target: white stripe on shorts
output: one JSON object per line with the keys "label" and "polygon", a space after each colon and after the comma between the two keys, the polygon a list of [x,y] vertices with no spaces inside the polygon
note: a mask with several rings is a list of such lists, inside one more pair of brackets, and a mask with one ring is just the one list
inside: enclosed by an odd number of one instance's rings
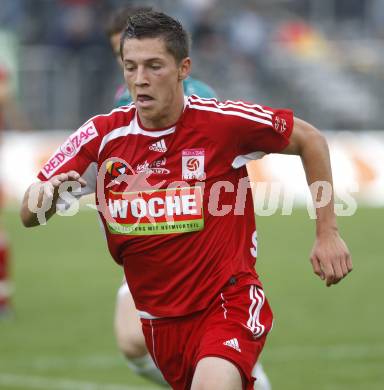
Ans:
{"label": "white stripe on shorts", "polygon": [[151,319],[150,322],[151,329],[152,341],[152,349],[154,361],[155,365],[156,363],[157,368],[159,368],[158,362],[157,361],[155,347],[154,330],[153,323]]}
{"label": "white stripe on shorts", "polygon": [[247,322],[247,328],[250,329],[254,336],[255,337],[261,337],[265,330],[265,326],[260,323],[260,313],[265,301],[265,297],[264,293],[260,288],[259,290],[255,284],[250,287],[249,293],[251,304],[249,308],[249,312],[250,316]]}

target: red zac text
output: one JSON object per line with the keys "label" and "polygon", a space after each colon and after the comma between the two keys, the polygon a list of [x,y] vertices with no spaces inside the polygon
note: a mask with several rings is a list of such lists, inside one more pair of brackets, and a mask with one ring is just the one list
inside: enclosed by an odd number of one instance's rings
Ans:
{"label": "red zac text", "polygon": [[[65,162],[75,156],[81,148],[81,147],[89,142],[96,137],[98,134],[93,122],[91,122],[80,128],[73,134],[69,138],[62,146],[57,149],[55,153],[50,159],[43,167],[42,172],[47,179],[51,177]],[[69,145],[68,144],[72,145],[73,151],[70,156],[63,153],[64,147]]]}

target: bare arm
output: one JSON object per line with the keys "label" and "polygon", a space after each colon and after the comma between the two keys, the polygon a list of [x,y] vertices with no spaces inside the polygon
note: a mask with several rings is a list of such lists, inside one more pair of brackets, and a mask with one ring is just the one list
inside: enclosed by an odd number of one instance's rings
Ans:
{"label": "bare arm", "polygon": [[[77,181],[83,188],[86,184],[85,180],[80,177],[79,173],[71,170],[70,172],[61,174],[54,176],[47,182],[38,182],[31,185],[27,190],[24,196],[21,208],[20,215],[22,222],[25,227],[33,227],[42,224],[42,220],[46,221],[52,217],[56,212],[56,207],[59,196],[59,189],[61,184],[67,181]],[[42,218],[37,211],[38,209],[43,213]]]}
{"label": "bare arm", "polygon": [[324,136],[312,126],[302,120],[295,118],[294,123],[294,128],[290,140],[290,144],[282,153],[300,155],[306,175],[307,181],[310,186],[317,182],[327,182],[330,193],[327,194],[323,192],[318,194],[312,192],[315,203],[320,200],[319,197],[328,195],[328,201],[323,205],[316,207],[316,239],[311,254],[311,261],[314,271],[321,279],[326,281],[327,286],[338,283],[343,278],[352,270],[352,263],[348,248],[340,236],[338,231],[336,219],[334,212],[334,200],[332,174],[328,146]]}

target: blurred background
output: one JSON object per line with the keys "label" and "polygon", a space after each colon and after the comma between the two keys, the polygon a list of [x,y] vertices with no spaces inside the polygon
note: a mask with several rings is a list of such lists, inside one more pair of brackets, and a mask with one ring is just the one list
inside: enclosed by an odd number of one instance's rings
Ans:
{"label": "blurred background", "polygon": [[[290,107],[299,116],[324,131],[330,143],[341,229],[354,257],[355,271],[337,287],[326,289],[313,276],[307,259],[313,240],[314,226],[305,207],[307,194],[304,175],[297,158],[271,156],[249,166],[253,181],[280,182],[287,193],[294,194],[298,206],[290,217],[284,217],[281,209],[268,212],[268,201],[257,208],[260,249],[258,268],[275,312],[276,322],[262,358],[275,390],[381,390],[384,385],[384,318],[382,302],[384,191],[384,128],[382,118],[384,102],[384,0],[169,0],[147,1],[111,0],[0,0],[0,193],[4,208],[0,221],[8,230],[9,246],[4,235],[0,235],[0,254],[11,246],[12,260],[6,273],[0,269],[0,310],[2,293],[7,292],[11,315],[0,315],[0,390],[46,389],[51,390],[120,390],[151,389],[156,387],[130,373],[115,345],[112,328],[115,295],[122,278],[122,271],[112,263],[97,227],[96,216],[89,208],[72,218],[55,217],[49,227],[28,231],[20,226],[18,210],[22,194],[41,166],[70,133],[91,117],[112,110],[115,92],[124,80],[103,31],[110,11],[125,5],[154,6],[180,19],[192,35],[193,76],[211,84],[221,99],[240,99],[277,107]],[[9,287],[1,287],[1,278],[7,281]]]}
{"label": "blurred background", "polygon": [[104,31],[106,17],[111,10],[125,4],[153,5],[179,18],[191,33],[193,40],[194,75],[210,83],[222,98],[240,98],[272,105],[293,107],[298,115],[324,129],[378,129],[382,127],[381,110],[384,100],[384,52],[383,48],[384,26],[384,2],[380,0],[246,0],[239,1],[221,0],[166,0],[150,1],[106,0],[1,0],[0,15],[0,64],[12,79],[21,105],[36,129],[74,129],[91,116],[109,109],[116,86],[121,82],[121,76],[110,50]]}

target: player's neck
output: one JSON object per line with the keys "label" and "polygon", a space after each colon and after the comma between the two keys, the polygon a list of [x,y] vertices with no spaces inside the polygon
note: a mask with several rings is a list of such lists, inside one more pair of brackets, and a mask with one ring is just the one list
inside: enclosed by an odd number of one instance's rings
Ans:
{"label": "player's neck", "polygon": [[146,129],[163,129],[173,127],[178,121],[182,114],[184,110],[184,97],[183,92],[180,96],[168,110],[164,110],[165,112],[161,115],[155,117],[151,117],[147,116],[143,113],[138,110],[139,122],[142,127]]}

